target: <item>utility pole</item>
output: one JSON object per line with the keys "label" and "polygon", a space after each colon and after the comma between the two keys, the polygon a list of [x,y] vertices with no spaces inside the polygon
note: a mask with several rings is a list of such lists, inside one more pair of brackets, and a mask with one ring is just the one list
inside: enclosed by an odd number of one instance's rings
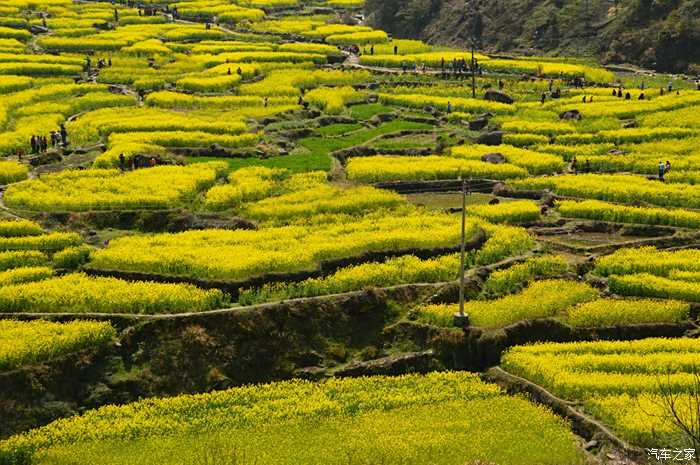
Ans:
{"label": "utility pole", "polygon": [[469,317],[464,312],[465,290],[465,273],[466,251],[466,198],[468,194],[468,184],[467,180],[462,180],[462,201],[461,234],[461,243],[460,247],[461,255],[460,260],[459,283],[459,312],[454,315],[453,320],[455,326],[462,328],[466,328],[469,324]]}
{"label": "utility pole", "polygon": [[475,77],[476,73],[475,58],[474,56],[475,52],[475,41],[476,39],[473,35],[471,43],[471,64],[472,86],[472,97],[476,99],[476,81]]}
{"label": "utility pole", "polygon": [[476,3],[476,0],[473,0],[469,3],[472,17],[471,47],[471,69],[472,85],[472,98],[476,98],[476,72],[475,49],[477,37],[478,11]]}

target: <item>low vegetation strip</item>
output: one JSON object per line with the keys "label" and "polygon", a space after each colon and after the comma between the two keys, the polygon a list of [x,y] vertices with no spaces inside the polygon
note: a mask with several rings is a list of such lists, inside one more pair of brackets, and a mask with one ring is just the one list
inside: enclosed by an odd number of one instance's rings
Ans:
{"label": "low vegetation strip", "polygon": [[582,174],[578,175],[568,175],[553,177],[539,177],[511,181],[511,185],[516,188],[527,189],[549,189],[559,195],[600,200],[623,203],[631,203],[641,201],[660,206],[673,207],[700,208],[700,186],[683,184],[665,184],[639,176],[617,174],[613,175],[593,174]]}
{"label": "low vegetation strip", "polygon": [[[325,223],[305,222],[287,226],[261,228],[257,230],[224,230],[216,229],[170,234],[138,235],[112,240],[107,248],[95,251],[92,255],[91,267],[98,269],[128,271],[172,275],[202,279],[240,280],[271,273],[284,273],[315,270],[321,262],[359,256],[368,252],[398,251],[412,249],[450,248],[459,244],[459,218],[451,215],[430,213],[417,210],[396,212],[377,212],[355,218],[350,223],[345,215],[328,216]],[[472,237],[483,226],[483,221],[471,220],[467,228],[468,237]]]}
{"label": "low vegetation strip", "polygon": [[[496,386],[482,383],[474,374],[449,372],[388,378],[378,377],[332,380],[322,383],[294,381],[246,387],[207,394],[148,400],[122,406],[102,408],[0,442],[0,458],[7,462],[32,457],[40,463],[86,463],[101,454],[108,465],[148,459],[149,463],[164,464],[176,456],[185,465],[201,464],[202,441],[239,452],[240,464],[266,457],[266,462],[281,465],[295,463],[325,464],[347,462],[349,456],[361,463],[381,457],[389,461],[411,459],[412,463],[445,465],[486,458],[507,465],[582,463],[573,436],[564,423],[549,411],[523,400],[502,395]],[[366,442],[366,437],[376,435],[387,440]],[[128,448],[122,446],[126,439],[138,441]],[[454,430],[463,440],[455,441]],[[479,441],[467,441],[469,437],[479,437]]]}
{"label": "low vegetation strip", "polygon": [[[239,296],[239,303],[246,305],[276,300],[315,296],[359,290],[367,286],[386,287],[411,283],[427,283],[453,281],[457,279],[460,261],[459,255],[452,254],[424,260],[411,255],[390,258],[383,262],[372,262],[343,268],[328,276],[308,279],[298,283],[275,283],[256,288],[242,290]],[[524,229],[500,226],[487,227],[488,237],[481,248],[468,251],[466,258],[466,266],[470,267],[487,265],[513,256],[529,252],[535,244]]]}
{"label": "low vegetation strip", "polygon": [[173,313],[199,311],[221,308],[225,302],[223,294],[217,290],[203,290],[187,284],[168,284],[149,282],[128,282],[113,278],[89,277],[80,273],[75,273],[47,279],[42,281],[0,286],[0,313],[24,312],[39,313],[65,312],[70,313],[131,313],[140,314]]}
{"label": "low vegetation strip", "polygon": [[[554,317],[564,313],[567,309],[577,304],[594,300],[597,296],[597,291],[586,284],[576,282],[560,280],[545,280],[535,282],[519,293],[506,296],[496,300],[473,300],[465,303],[465,312],[469,317],[470,324],[477,327],[494,328],[503,327],[524,320]],[[458,304],[444,304],[442,305],[430,305],[420,308],[417,313],[418,320],[442,326],[451,326],[453,316],[459,309]]]}
{"label": "low vegetation strip", "polygon": [[522,263],[516,264],[506,269],[496,271],[490,274],[484,283],[482,291],[483,295],[494,297],[514,293],[531,282],[537,279],[550,278],[565,274],[569,269],[569,265],[563,257],[551,255],[545,255],[540,257],[533,257],[528,259]]}
{"label": "low vegetation strip", "polygon": [[0,161],[0,184],[8,184],[26,179],[28,175],[28,169],[25,165],[12,161]]}
{"label": "low vegetation strip", "polygon": [[77,321],[66,323],[58,323],[43,321],[24,322],[9,320],[0,320],[0,371],[11,370],[29,364],[41,363],[61,355],[86,348],[97,347],[115,338],[116,332],[108,322]]}
{"label": "low vegetation strip", "polygon": [[672,414],[665,400],[670,395],[676,396],[677,413],[683,418],[690,414],[691,397],[697,385],[696,370],[700,355],[700,343],[695,339],[645,339],[631,342],[611,341],[572,343],[547,343],[512,348],[503,356],[502,365],[507,371],[527,379],[568,400],[583,402],[584,407],[612,428],[625,439],[639,446],[652,447],[659,439],[669,446],[686,447],[689,440],[671,420]]}
{"label": "low vegetation strip", "polygon": [[381,182],[407,180],[424,180],[468,178],[509,179],[526,177],[528,173],[525,169],[509,164],[502,164],[496,165],[478,160],[466,160],[452,157],[438,156],[433,155],[420,157],[379,155],[359,158],[352,158],[347,164],[347,173],[350,180],[362,182]]}
{"label": "low vegetation strip", "polygon": [[700,212],[673,208],[656,208],[629,206],[594,200],[587,200],[583,201],[557,201],[557,209],[564,217],[581,218],[596,220],[629,223],[676,226],[677,227],[700,228]]}
{"label": "low vegetation strip", "polygon": [[683,300],[689,302],[700,302],[700,281],[691,282],[684,280],[680,280],[670,279],[645,273],[618,276],[616,275],[609,277],[609,286],[611,291],[620,295],[662,298]]}
{"label": "low vegetation strip", "polygon": [[568,310],[568,323],[573,326],[586,327],[594,327],[657,323],[678,323],[688,320],[690,312],[690,303],[674,300],[628,299],[611,299],[607,298],[585,303],[574,307]]}
{"label": "low vegetation strip", "polygon": [[678,250],[662,250],[654,247],[647,246],[636,248],[622,248],[609,255],[596,259],[594,273],[602,276],[621,275],[644,273],[667,277],[672,273],[678,271],[700,271],[700,250],[691,248]]}
{"label": "low vegetation strip", "polygon": [[122,173],[117,170],[100,169],[77,171],[70,171],[47,175],[35,180],[30,180],[12,185],[6,192],[4,198],[6,205],[14,208],[49,212],[62,211],[83,211],[92,210],[169,208],[191,200],[201,190],[213,184],[217,178],[225,171],[225,163],[207,163],[185,167],[165,166]]}
{"label": "low vegetation strip", "polygon": [[82,239],[79,234],[72,232],[49,232],[39,235],[15,237],[0,237],[0,251],[9,251],[36,250],[46,252],[55,252],[64,248],[78,245],[82,243]]}
{"label": "low vegetation strip", "polygon": [[537,203],[532,201],[524,200],[522,201],[517,201],[500,203],[492,205],[478,205],[468,207],[467,212],[468,214],[483,218],[488,221],[496,223],[506,223],[515,224],[535,222],[541,218],[541,209]]}

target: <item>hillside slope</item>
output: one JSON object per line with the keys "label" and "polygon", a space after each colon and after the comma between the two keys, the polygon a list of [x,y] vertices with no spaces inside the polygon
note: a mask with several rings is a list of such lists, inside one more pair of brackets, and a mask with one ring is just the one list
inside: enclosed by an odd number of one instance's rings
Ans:
{"label": "hillside slope", "polygon": [[474,34],[480,47],[488,50],[595,56],[606,63],[633,63],[664,71],[685,71],[696,72],[700,70],[700,0],[367,0],[365,9],[368,20],[372,25],[383,28],[397,37],[418,37],[433,43],[466,47]]}

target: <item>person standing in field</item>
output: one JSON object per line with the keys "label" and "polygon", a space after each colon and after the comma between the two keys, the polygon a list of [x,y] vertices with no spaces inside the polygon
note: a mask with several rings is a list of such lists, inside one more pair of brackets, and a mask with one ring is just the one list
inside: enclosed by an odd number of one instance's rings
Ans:
{"label": "person standing in field", "polygon": [[60,126],[60,133],[61,141],[62,145],[66,146],[68,145],[67,136],[67,131],[64,124],[62,123]]}
{"label": "person standing in field", "polygon": [[571,163],[571,170],[575,175],[577,172],[577,159],[575,155],[574,155],[572,160]]}
{"label": "person standing in field", "polygon": [[398,55],[398,46],[396,45],[394,45],[394,50],[393,48],[394,54],[394,55]]}
{"label": "person standing in field", "polygon": [[660,160],[658,166],[658,174],[659,180],[663,182],[665,181],[664,177],[665,173],[665,169],[666,167],[664,163]]}
{"label": "person standing in field", "polygon": [[665,164],[665,173],[666,173],[670,172],[671,166],[670,162],[668,159]]}

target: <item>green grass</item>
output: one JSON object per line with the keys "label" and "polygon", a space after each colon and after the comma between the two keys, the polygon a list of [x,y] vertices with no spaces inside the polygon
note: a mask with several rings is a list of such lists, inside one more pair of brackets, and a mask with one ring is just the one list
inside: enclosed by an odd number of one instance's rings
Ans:
{"label": "green grass", "polygon": [[421,130],[432,129],[431,125],[400,120],[393,120],[377,127],[364,130],[357,131],[342,137],[333,138],[321,137],[312,137],[299,140],[299,145],[309,151],[312,156],[328,155],[330,152],[363,144],[370,140],[382,135],[402,131]]}
{"label": "green grass", "polygon": [[390,113],[394,110],[392,108],[378,103],[372,104],[365,104],[357,105],[350,107],[350,115],[354,118],[360,120],[366,120],[378,114]]}
{"label": "green grass", "polygon": [[228,163],[230,172],[245,167],[256,166],[261,166],[271,168],[283,168],[295,173],[321,170],[322,171],[329,171],[332,165],[330,157],[327,154],[319,153],[306,154],[300,153],[263,159],[253,157],[247,158],[231,158],[225,159],[213,157],[187,157],[188,163],[201,163],[211,161],[224,161]]}
{"label": "green grass", "polygon": [[336,136],[345,134],[354,131],[361,129],[363,127],[361,124],[353,123],[347,124],[333,124],[328,126],[322,127],[317,129],[316,132],[323,136]]}
{"label": "green grass", "polygon": [[[254,157],[242,158],[192,157],[187,157],[188,163],[200,163],[212,161],[226,161],[231,171],[250,166],[261,166],[271,168],[284,168],[294,173],[320,170],[329,171],[333,164],[328,154],[334,151],[362,144],[378,136],[400,131],[421,130],[429,129],[433,126],[422,123],[417,123],[401,120],[395,120],[373,128],[355,131],[345,136],[337,137],[311,137],[299,140],[301,151],[287,155],[262,159]],[[337,127],[330,130],[332,132],[336,130],[338,126],[343,126],[346,130],[349,125],[332,125],[325,128]]]}
{"label": "green grass", "polygon": [[388,138],[379,140],[371,144],[372,147],[381,150],[391,151],[395,150],[429,148],[435,148],[436,144],[436,138],[434,134],[418,134],[414,135],[395,138]]}

